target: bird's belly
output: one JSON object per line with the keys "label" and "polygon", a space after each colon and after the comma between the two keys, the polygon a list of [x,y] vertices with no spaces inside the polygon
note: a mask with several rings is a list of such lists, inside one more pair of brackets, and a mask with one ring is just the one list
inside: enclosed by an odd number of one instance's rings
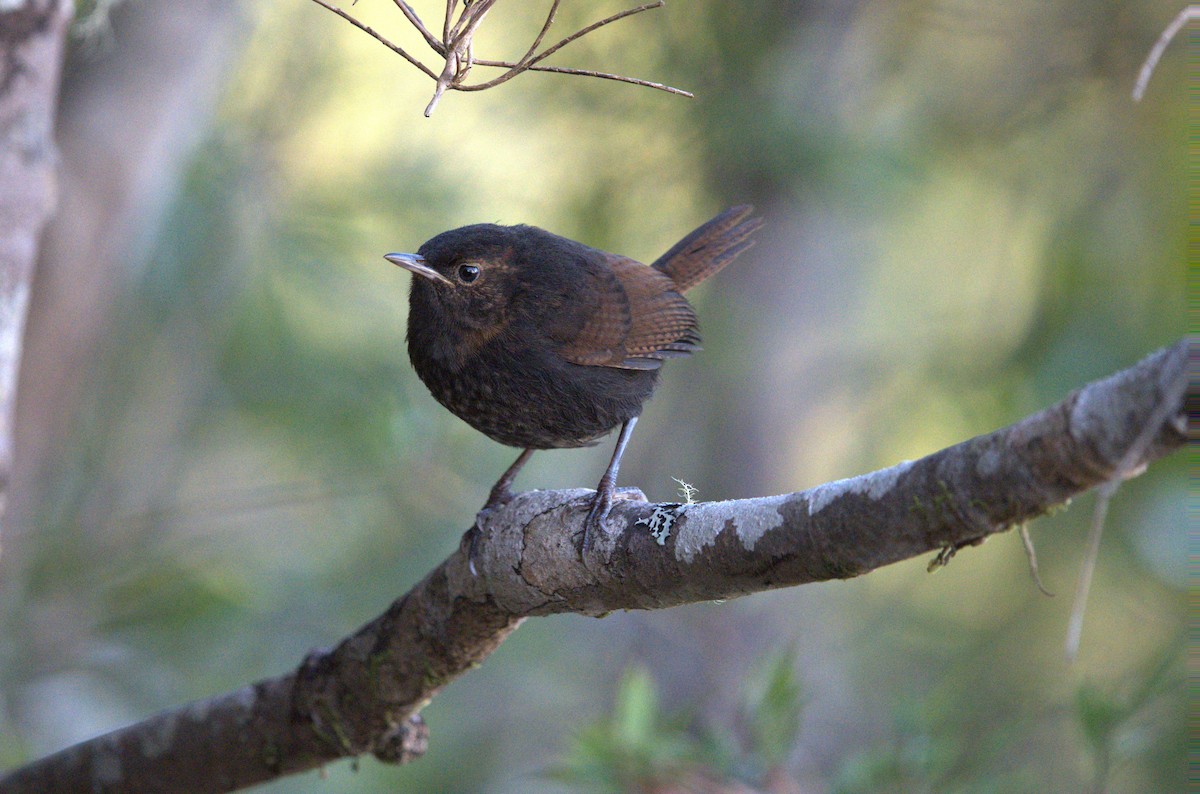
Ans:
{"label": "bird's belly", "polygon": [[544,449],[585,446],[637,414],[656,384],[657,370],[631,370],[577,365],[531,352],[507,351],[483,351],[461,368],[453,370],[433,360],[412,361],[420,377],[440,403],[476,429],[503,444],[525,448]]}

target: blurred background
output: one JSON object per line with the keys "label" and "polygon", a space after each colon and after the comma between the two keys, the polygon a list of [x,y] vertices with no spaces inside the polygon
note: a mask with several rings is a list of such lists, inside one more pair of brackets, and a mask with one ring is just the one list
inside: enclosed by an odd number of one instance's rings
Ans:
{"label": "blurred background", "polygon": [[[451,551],[515,452],[484,438],[436,404],[410,369],[403,341],[409,277],[380,258],[467,222],[528,223],[647,262],[724,206],[751,201],[768,222],[754,250],[694,293],[707,349],[668,366],[626,455],[620,479],[656,500],[678,500],[677,477],[711,500],[793,491],[910,459],[1012,422],[1182,336],[1185,328],[1186,40],[1169,48],[1140,104],[1129,97],[1141,62],[1181,4],[1156,0],[689,2],[627,19],[567,46],[550,63],[619,72],[695,90],[695,99],[594,79],[530,73],[488,92],[448,94],[430,119],[421,117],[433,83],[372,39],[309,1],[99,0],[81,5],[63,90],[61,211],[43,246],[20,385],[16,479],[0,565],[0,766],[13,765],[173,706],[284,672],[375,616]],[[1059,790],[1185,791],[1186,461],[1176,454],[1118,491],[1111,510],[1077,662],[1064,661],[1063,642],[1093,496],[1030,525],[1049,599],[1035,589],[1016,533],[995,536],[931,577],[919,559],[852,580],[656,612],[534,619],[424,710],[433,735],[426,758],[401,769],[366,759],[261,787],[271,792],[610,790],[685,778],[685,768],[759,788],[788,779],[803,792]],[[519,58],[550,4],[501,2],[482,25],[475,56]],[[612,449],[538,453],[517,488],[594,487]],[[390,1],[360,0],[351,12],[418,54],[422,45]],[[565,1],[549,41],[625,7],[619,2]],[[444,3],[413,3],[435,28]]]}

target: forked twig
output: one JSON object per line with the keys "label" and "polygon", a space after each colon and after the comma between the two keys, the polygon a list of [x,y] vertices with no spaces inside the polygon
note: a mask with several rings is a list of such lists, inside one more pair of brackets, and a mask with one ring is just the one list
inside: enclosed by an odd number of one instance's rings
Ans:
{"label": "forked twig", "polygon": [[434,36],[425,26],[412,8],[403,0],[394,0],[395,3],[408,20],[421,34],[430,47],[440,54],[444,54],[444,48],[441,41]]}
{"label": "forked twig", "polygon": [[642,12],[663,7],[665,4],[664,0],[655,0],[655,2],[645,4],[611,15],[604,19],[591,24],[564,39],[541,53],[531,63],[539,62],[568,44],[601,27]]}
{"label": "forked twig", "polygon": [[349,22],[351,24],[374,38],[415,66],[430,77],[436,79],[436,75],[420,61],[400,47],[394,44],[370,27],[362,23],[339,8],[323,0],[313,0],[319,5],[323,7]]}
{"label": "forked twig", "polygon": [[457,0],[447,0],[447,10],[443,28],[444,34],[443,38],[445,65],[441,73],[436,79],[435,92],[424,113],[426,117],[430,116],[445,90],[458,86],[465,80],[474,62],[473,53],[473,40],[475,32],[497,0],[475,0],[465,3],[457,21],[451,26],[452,13]]}
{"label": "forked twig", "polygon": [[[406,19],[420,34],[428,46],[446,62],[439,74],[413,56],[349,14],[325,0],[313,1],[349,22],[407,60],[436,82],[434,94],[423,114],[430,116],[446,90],[477,91],[495,87],[526,71],[531,71],[586,76],[643,86],[691,98],[694,94],[661,83],[593,70],[541,65],[544,60],[574,41],[604,26],[645,11],[663,7],[665,0],[657,0],[613,14],[581,29],[539,52],[538,50],[556,19],[561,0],[553,0],[541,29],[526,52],[515,62],[474,58],[473,39],[484,17],[499,0],[462,0],[462,8],[456,20],[454,13],[461,0],[446,0],[441,39],[432,34],[406,0],[392,0]],[[490,80],[468,85],[465,81],[473,65],[506,69],[504,73]]]}
{"label": "forked twig", "polygon": [[571,42],[601,27],[631,15],[663,6],[662,0],[626,10],[594,23],[567,37],[535,57],[531,56],[552,23],[559,0],[555,0],[546,23],[534,44],[519,62],[474,60],[479,65],[509,68],[508,72],[485,83],[467,86],[458,86],[459,90],[468,91],[481,90],[499,85],[524,71],[538,71],[587,76],[644,86],[691,98],[693,93],[660,83],[603,72],[563,67],[541,66],[537,64]]}

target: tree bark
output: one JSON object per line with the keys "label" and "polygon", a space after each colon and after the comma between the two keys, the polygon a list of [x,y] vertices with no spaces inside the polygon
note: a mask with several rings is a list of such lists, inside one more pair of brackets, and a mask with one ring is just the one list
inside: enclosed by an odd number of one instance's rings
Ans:
{"label": "tree bark", "polygon": [[614,505],[605,535],[581,559],[577,540],[592,491],[538,491],[522,494],[485,520],[475,560],[480,576],[469,572],[468,541],[379,617],[329,651],[314,652],[292,673],[166,713],[56,753],[0,778],[0,794],[82,791],[161,792],[225,792],[366,752],[397,763],[419,756],[426,738],[417,712],[451,680],[482,662],[526,617],[571,612],[597,616],[616,609],[652,609],[864,574],[878,567],[939,549],[958,550],[1045,513],[1090,488],[1134,476],[1154,460],[1182,446],[1188,434],[1186,404],[1194,399],[1195,347],[1186,338],[1121,372],[1086,386],[1057,404],[1004,429],[974,438],[921,459],[797,493],[716,503],[654,504],[626,499]]}
{"label": "tree bark", "polygon": [[85,383],[121,288],[136,275],[134,266],[145,266],[153,234],[173,200],[179,178],[208,124],[227,68],[246,33],[240,22],[243,4],[220,0],[157,0],[119,4],[111,13],[119,47],[70,59],[58,114],[61,210],[44,234],[25,345],[28,359],[23,369],[15,434],[18,462],[14,472],[10,521],[12,534],[27,529],[40,501],[45,469],[71,432]]}
{"label": "tree bark", "polygon": [[56,155],[54,128],[66,30],[74,12],[70,0],[10,0],[0,3],[0,523],[4,518],[13,466],[13,425],[17,377],[22,354],[24,330],[34,269],[43,229],[56,207]]}

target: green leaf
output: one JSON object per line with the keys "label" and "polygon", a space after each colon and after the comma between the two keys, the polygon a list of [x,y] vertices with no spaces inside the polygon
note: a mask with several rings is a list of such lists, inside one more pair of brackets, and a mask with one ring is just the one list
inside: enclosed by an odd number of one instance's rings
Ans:
{"label": "green leaf", "polygon": [[758,757],[767,769],[783,764],[796,741],[800,728],[804,701],[802,684],[795,672],[795,648],[788,648],[767,657],[759,667],[748,675],[745,684],[744,707],[750,734],[751,752]]}
{"label": "green leaf", "polygon": [[658,698],[655,685],[648,670],[643,665],[631,665],[624,673],[617,689],[613,721],[614,737],[619,745],[632,748],[644,746],[653,741],[658,710]]}

